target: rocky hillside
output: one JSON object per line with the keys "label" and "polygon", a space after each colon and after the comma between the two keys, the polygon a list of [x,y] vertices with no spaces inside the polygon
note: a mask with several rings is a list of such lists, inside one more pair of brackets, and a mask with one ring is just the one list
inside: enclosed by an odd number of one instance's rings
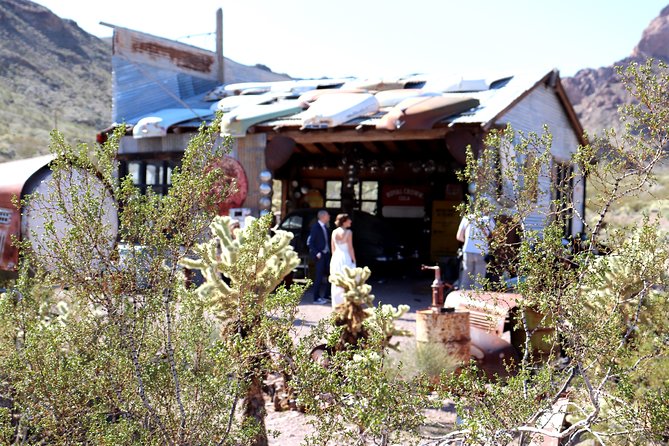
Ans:
{"label": "rocky hillside", "polygon": [[629,103],[631,99],[618,80],[614,67],[623,66],[635,61],[643,64],[649,57],[659,60],[669,61],[669,6],[666,6],[643,32],[641,39],[628,58],[616,62],[610,66],[595,69],[591,68],[580,70],[574,77],[562,79],[567,92],[584,127],[589,133],[596,133],[605,128],[614,128],[619,129],[621,125],[618,119],[617,109],[622,104]]}
{"label": "rocky hillside", "polygon": [[[0,162],[12,158],[29,156],[47,151],[50,129],[59,128],[70,142],[92,141],[97,131],[109,125],[111,112],[111,48],[109,43],[87,33],[77,26],[76,22],[61,19],[46,8],[26,0],[0,0]],[[604,128],[619,127],[616,108],[630,99],[618,81],[613,67],[635,61],[642,62],[648,57],[669,61],[669,5],[650,24],[629,57],[607,67],[582,69],[573,77],[564,78],[563,82],[585,129],[592,133]],[[239,70],[258,69],[239,65],[229,60],[227,67]]]}
{"label": "rocky hillside", "polygon": [[[111,40],[105,41],[87,33],[71,20],[63,20],[44,7],[27,0],[0,0],[0,162],[15,158],[23,158],[48,152],[49,132],[55,128],[62,132],[69,143],[93,142],[98,131],[110,126],[112,105],[111,52]],[[236,79],[259,80],[278,80],[291,79],[288,75],[275,73],[263,65],[248,66],[226,59],[226,76]]]}
{"label": "rocky hillside", "polygon": [[103,128],[109,124],[111,93],[111,48],[109,44],[85,32],[72,21],[63,20],[44,7],[25,0],[1,0],[0,5],[0,159],[29,156],[47,151],[50,129],[58,128],[72,141],[93,139],[97,129]]}

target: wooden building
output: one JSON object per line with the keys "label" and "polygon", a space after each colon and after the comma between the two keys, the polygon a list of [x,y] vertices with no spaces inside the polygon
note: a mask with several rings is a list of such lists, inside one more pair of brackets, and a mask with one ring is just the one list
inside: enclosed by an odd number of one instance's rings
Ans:
{"label": "wooden building", "polygon": [[[436,258],[453,254],[457,248],[455,233],[459,219],[453,207],[465,198],[469,185],[459,182],[455,172],[463,167],[467,145],[479,151],[489,130],[510,125],[517,131],[541,133],[545,124],[553,135],[553,174],[541,181],[553,181],[574,171],[569,157],[583,141],[582,129],[565,93],[556,69],[533,75],[520,74],[494,79],[471,79],[418,76],[388,80],[329,79],[294,81],[278,79],[275,73],[248,70],[238,77],[226,77],[223,87],[217,83],[217,58],[204,50],[117,28],[114,39],[114,120],[130,125],[120,147],[121,173],[132,173],[138,185],[164,192],[169,186],[170,170],[177,164],[193,131],[204,121],[209,123],[217,109],[228,113],[226,131],[234,136],[231,156],[243,166],[249,191],[235,206],[249,208],[254,215],[271,210],[285,215],[292,210],[304,207],[359,209],[390,221],[396,230],[411,237],[421,258]],[[323,89],[343,95],[365,95],[365,104],[376,101],[376,106],[348,116],[341,122],[322,120],[314,124],[314,112],[307,118]],[[584,183],[577,173],[571,192],[578,209],[584,211]],[[547,213],[537,212],[528,229],[542,229]],[[583,231],[582,223],[574,215],[568,229],[571,235]],[[274,200],[268,201],[267,178],[274,180]],[[550,210],[550,194],[537,197],[545,210]],[[442,104],[426,113],[416,111],[427,104]],[[286,112],[263,115],[267,110],[280,109]],[[184,68],[184,60],[197,61]],[[269,105],[259,113],[257,105]]]}

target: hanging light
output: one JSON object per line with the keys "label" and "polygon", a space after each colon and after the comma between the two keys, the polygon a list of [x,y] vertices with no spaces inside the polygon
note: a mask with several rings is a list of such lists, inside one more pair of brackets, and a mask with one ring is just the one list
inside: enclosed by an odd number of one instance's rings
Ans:
{"label": "hanging light", "polygon": [[422,167],[425,172],[425,173],[430,174],[434,173],[437,169],[436,164],[434,160],[429,160],[425,163],[424,163]]}
{"label": "hanging light", "polygon": [[264,170],[260,172],[259,177],[260,182],[259,187],[259,192],[261,196],[258,202],[261,213],[261,216],[263,211],[270,211],[272,202],[271,197],[273,191],[272,184],[272,173],[268,170]]}

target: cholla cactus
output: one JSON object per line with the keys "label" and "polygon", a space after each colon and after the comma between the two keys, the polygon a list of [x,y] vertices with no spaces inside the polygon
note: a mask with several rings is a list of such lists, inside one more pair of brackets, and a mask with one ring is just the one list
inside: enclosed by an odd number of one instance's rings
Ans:
{"label": "cholla cactus", "polygon": [[254,305],[262,306],[266,298],[281,282],[286,275],[299,264],[299,257],[290,244],[293,235],[285,231],[276,231],[273,236],[265,235],[264,240],[260,240],[260,246],[253,247],[257,252],[253,262],[242,259],[241,252],[248,243],[258,244],[257,233],[264,231],[259,224],[248,219],[245,229],[231,229],[232,218],[226,216],[217,216],[210,225],[212,240],[197,246],[196,251],[202,257],[198,259],[185,259],[180,263],[187,268],[201,270],[206,282],[198,288],[197,292],[219,319],[226,320],[232,318],[244,296],[252,292]]}
{"label": "cholla cactus", "polygon": [[[180,263],[187,268],[200,270],[206,281],[196,291],[207,307],[221,322],[221,340],[227,351],[243,369],[239,376],[244,388],[244,399],[242,411],[242,427],[255,431],[251,444],[266,445],[268,440],[264,419],[266,415],[262,386],[263,380],[276,365],[272,358],[271,351],[293,343],[288,340],[288,331],[293,321],[291,312],[298,303],[285,299],[287,293],[283,293],[285,315],[276,319],[276,305],[281,299],[271,301],[270,297],[285,276],[299,264],[298,256],[290,245],[292,234],[280,230],[270,237],[268,231],[269,219],[252,220],[247,218],[245,229],[231,229],[232,220],[227,216],[215,217],[210,227],[213,238],[208,242],[197,246],[196,252],[202,257],[198,260],[185,259]],[[293,287],[292,292],[296,294],[300,287]]]}
{"label": "cholla cactus", "polygon": [[354,268],[344,267],[343,272],[330,275],[329,280],[334,285],[344,289],[345,302],[360,306],[364,305],[371,306],[375,296],[371,292],[371,285],[365,284],[371,275],[371,271],[368,267],[360,268]]}
{"label": "cholla cactus", "polygon": [[[668,278],[669,260],[661,248],[666,241],[662,240],[652,231],[637,231],[626,240],[621,249],[608,256],[596,258],[590,268],[590,277],[588,281],[580,286],[580,290],[585,299],[583,303],[597,315],[617,313],[622,315],[625,322],[629,322],[634,319],[640,298],[644,300],[645,306],[657,301],[662,293],[657,289],[646,289],[648,283],[666,283]],[[639,313],[639,322],[645,322],[647,312]],[[652,249],[639,250],[639,246],[655,247]]]}
{"label": "cholla cactus", "polygon": [[58,324],[63,327],[68,321],[71,312],[68,303],[64,300],[60,300],[53,306],[46,303],[41,305],[40,312],[44,315],[41,323],[43,327],[48,328],[52,324]]}
{"label": "cholla cactus", "polygon": [[409,306],[405,305],[396,308],[391,305],[383,305],[378,308],[372,307],[375,296],[371,294],[372,286],[366,283],[371,274],[370,268],[352,268],[344,267],[344,272],[330,275],[329,280],[334,285],[343,288],[345,301],[335,308],[334,324],[340,326],[344,326],[340,339],[335,349],[341,351],[352,345],[358,345],[359,341],[369,338],[369,328],[373,327],[380,332],[384,340],[383,347],[390,346],[396,348],[397,344],[391,345],[389,341],[393,335],[409,335],[410,333],[404,330],[398,330],[395,326],[394,321],[399,318],[409,310]]}
{"label": "cholla cactus", "polygon": [[384,304],[377,308],[373,309],[369,308],[365,310],[369,316],[368,323],[376,325],[381,331],[386,341],[385,345],[396,350],[400,342],[390,343],[390,339],[394,336],[411,336],[410,330],[398,329],[394,322],[400,318],[409,311],[410,307],[404,304],[397,307],[388,304]]}

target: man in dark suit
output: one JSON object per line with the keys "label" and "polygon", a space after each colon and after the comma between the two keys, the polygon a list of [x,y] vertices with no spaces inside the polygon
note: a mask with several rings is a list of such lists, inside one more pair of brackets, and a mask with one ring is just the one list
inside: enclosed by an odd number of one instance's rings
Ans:
{"label": "man in dark suit", "polygon": [[328,269],[331,256],[330,247],[330,234],[328,226],[330,219],[329,213],[325,210],[320,210],[317,215],[318,220],[310,227],[310,234],[307,242],[311,256],[315,263],[315,278],[313,286],[313,298],[315,304],[325,304],[329,302],[330,291],[330,287],[326,286],[325,298],[320,297],[320,290]]}

